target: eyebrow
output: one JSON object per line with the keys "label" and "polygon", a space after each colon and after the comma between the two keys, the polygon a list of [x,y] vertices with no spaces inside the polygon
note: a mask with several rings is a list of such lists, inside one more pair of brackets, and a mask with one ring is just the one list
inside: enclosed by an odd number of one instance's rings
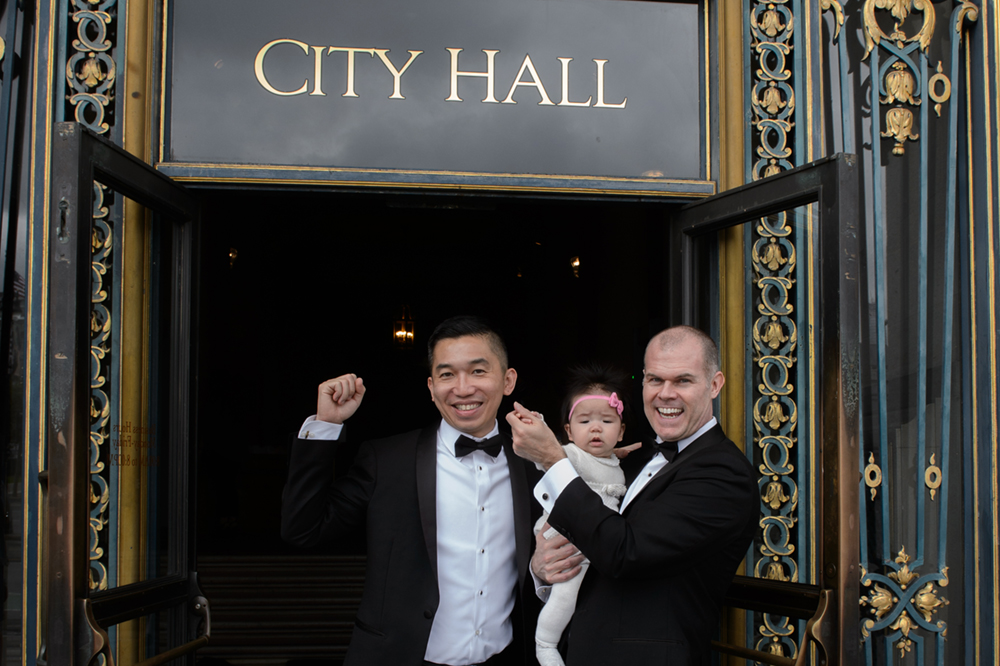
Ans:
{"label": "eyebrow", "polygon": [[[479,358],[471,360],[466,365],[489,365],[488,359],[484,358]],[[440,370],[453,368],[453,365],[449,363],[440,363],[435,366],[435,371],[440,371]]]}

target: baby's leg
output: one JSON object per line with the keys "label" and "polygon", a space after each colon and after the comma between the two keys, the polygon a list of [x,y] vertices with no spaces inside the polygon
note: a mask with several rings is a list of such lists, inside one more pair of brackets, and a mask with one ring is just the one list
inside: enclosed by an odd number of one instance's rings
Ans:
{"label": "baby's leg", "polygon": [[585,561],[581,566],[581,573],[569,581],[553,585],[551,589],[549,599],[540,612],[536,629],[536,655],[540,666],[564,666],[564,663],[556,648],[560,639],[574,612],[578,593],[584,576],[589,566],[589,561]]}

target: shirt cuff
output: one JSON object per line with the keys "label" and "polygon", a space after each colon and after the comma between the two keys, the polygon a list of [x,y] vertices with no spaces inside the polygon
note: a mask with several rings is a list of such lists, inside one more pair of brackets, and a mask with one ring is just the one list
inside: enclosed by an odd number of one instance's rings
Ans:
{"label": "shirt cuff", "polygon": [[529,567],[530,572],[534,583],[535,591],[536,595],[541,602],[547,603],[551,590],[551,585],[543,583]]}
{"label": "shirt cuff", "polygon": [[297,436],[301,439],[338,440],[343,428],[343,424],[336,424],[317,420],[315,415],[306,418]]}
{"label": "shirt cuff", "polygon": [[568,458],[564,458],[550,467],[534,488],[534,495],[546,513],[551,513],[556,500],[565,487],[578,476],[574,468]]}

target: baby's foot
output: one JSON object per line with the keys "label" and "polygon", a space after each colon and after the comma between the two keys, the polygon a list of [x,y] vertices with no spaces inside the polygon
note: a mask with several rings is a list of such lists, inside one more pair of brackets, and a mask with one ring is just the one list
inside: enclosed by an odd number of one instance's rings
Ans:
{"label": "baby's foot", "polygon": [[536,638],[536,657],[540,666],[564,666],[564,662],[557,649],[555,644],[551,644],[541,641]]}

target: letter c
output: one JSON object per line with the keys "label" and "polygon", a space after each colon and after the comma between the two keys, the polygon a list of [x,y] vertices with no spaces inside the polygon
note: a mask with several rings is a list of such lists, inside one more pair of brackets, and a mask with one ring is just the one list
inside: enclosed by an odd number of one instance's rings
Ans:
{"label": "letter c", "polygon": [[308,77],[299,89],[291,92],[285,92],[275,89],[267,80],[264,74],[263,67],[264,58],[269,50],[277,44],[286,43],[298,45],[308,57],[309,53],[309,46],[302,42],[290,39],[278,39],[270,42],[261,48],[256,57],[255,62],[255,72],[257,80],[264,89],[273,94],[281,96],[291,96],[305,93],[308,88]]}

